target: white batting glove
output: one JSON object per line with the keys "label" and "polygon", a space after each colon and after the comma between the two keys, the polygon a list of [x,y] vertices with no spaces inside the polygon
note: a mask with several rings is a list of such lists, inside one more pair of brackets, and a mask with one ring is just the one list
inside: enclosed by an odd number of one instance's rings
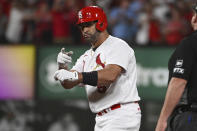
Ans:
{"label": "white batting glove", "polygon": [[71,72],[64,69],[62,69],[57,71],[56,71],[54,75],[54,79],[56,80],[60,80],[62,82],[66,80],[67,81],[71,81],[72,82],[78,80],[78,74],[75,70],[75,72]]}
{"label": "white batting glove", "polygon": [[71,55],[74,53],[72,51],[66,52],[65,51],[65,50],[66,49],[62,48],[60,53],[58,54],[57,59],[58,66],[63,68],[68,66],[69,63],[72,63],[72,60]]}

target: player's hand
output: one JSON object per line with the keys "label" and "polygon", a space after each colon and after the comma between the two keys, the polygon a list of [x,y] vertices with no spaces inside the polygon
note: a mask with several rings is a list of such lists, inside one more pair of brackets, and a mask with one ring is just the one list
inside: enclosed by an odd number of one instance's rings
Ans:
{"label": "player's hand", "polygon": [[193,30],[197,30],[197,14],[195,13],[192,18],[191,21],[191,23]]}
{"label": "player's hand", "polygon": [[78,80],[78,72],[74,71],[74,72],[67,71],[67,70],[62,69],[57,71],[56,71],[54,75],[54,79],[56,80],[59,80],[60,82],[67,81],[73,82],[74,81]]}
{"label": "player's hand", "polygon": [[71,57],[73,53],[72,51],[67,52],[66,53],[64,48],[62,48],[60,53],[58,54],[57,58],[57,62],[59,67],[63,68],[67,67],[69,63],[72,63],[72,58]]}

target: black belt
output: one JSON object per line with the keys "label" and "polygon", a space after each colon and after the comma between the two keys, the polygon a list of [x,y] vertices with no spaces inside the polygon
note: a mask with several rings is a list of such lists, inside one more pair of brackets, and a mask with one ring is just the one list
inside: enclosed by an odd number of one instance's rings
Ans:
{"label": "black belt", "polygon": [[197,104],[191,104],[187,105],[181,105],[175,108],[175,110],[177,113],[181,113],[189,111],[196,112],[197,112]]}

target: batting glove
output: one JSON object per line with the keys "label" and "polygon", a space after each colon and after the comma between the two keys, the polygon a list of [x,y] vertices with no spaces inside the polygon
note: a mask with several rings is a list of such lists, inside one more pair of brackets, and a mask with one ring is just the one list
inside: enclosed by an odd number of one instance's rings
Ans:
{"label": "batting glove", "polygon": [[58,66],[63,68],[68,66],[69,63],[72,63],[72,60],[71,55],[74,53],[72,51],[66,52],[65,51],[65,50],[66,49],[62,48],[60,53],[58,54],[57,59]]}
{"label": "batting glove", "polygon": [[72,82],[78,80],[78,74],[75,70],[75,72],[71,72],[63,69],[56,71],[54,75],[55,80],[60,80],[62,82],[66,80],[67,81],[71,81]]}

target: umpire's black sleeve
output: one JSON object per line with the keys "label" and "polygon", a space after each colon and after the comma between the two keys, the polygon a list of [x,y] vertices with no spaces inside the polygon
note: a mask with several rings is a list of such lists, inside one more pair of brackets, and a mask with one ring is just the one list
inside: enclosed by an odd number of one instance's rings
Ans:
{"label": "umpire's black sleeve", "polygon": [[194,42],[189,39],[184,39],[179,45],[175,51],[175,58],[175,62],[172,72],[172,77],[182,78],[186,80],[188,80],[191,73],[192,68],[193,64],[195,61],[194,47],[193,49],[192,47],[192,43]]}

